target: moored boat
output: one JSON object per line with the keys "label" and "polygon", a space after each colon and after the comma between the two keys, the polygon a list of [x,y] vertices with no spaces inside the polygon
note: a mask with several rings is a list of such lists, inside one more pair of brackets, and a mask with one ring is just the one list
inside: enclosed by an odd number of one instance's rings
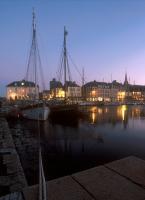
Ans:
{"label": "moored boat", "polygon": [[50,110],[47,106],[43,105],[43,106],[38,105],[36,106],[31,107],[27,108],[24,108],[22,111],[22,115],[23,117],[28,119],[37,120],[44,121],[48,119],[48,116],[50,112]]}

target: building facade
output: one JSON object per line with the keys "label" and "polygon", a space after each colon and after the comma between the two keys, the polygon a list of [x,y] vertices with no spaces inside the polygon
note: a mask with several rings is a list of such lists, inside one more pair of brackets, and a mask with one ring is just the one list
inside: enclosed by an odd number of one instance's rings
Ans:
{"label": "building facade", "polygon": [[125,98],[126,102],[144,102],[145,100],[145,86],[141,85],[133,85],[129,84],[128,86],[128,90],[127,88]]}
{"label": "building facade", "polygon": [[39,97],[39,86],[35,87],[35,84],[32,82],[23,80],[21,81],[15,81],[11,83],[6,86],[7,87],[6,96],[8,100],[15,100],[32,99],[36,98],[37,100]]}
{"label": "building facade", "polygon": [[56,80],[54,77],[51,82],[50,80],[50,99],[52,99],[63,100],[65,96],[64,90],[63,86],[61,82]]}
{"label": "building facade", "polygon": [[64,85],[60,82],[55,80],[54,78],[51,82],[50,80],[50,99],[63,100],[64,100],[65,96],[69,101],[76,101],[76,102],[80,100],[82,96],[81,89],[80,85],[79,87],[75,82],[70,81],[66,81],[66,84]]}
{"label": "building facade", "polygon": [[76,102],[76,103],[80,101],[81,101],[82,97],[82,92],[81,87],[74,82],[70,81],[67,81],[66,84],[67,85],[63,87],[66,87],[66,98],[71,102]]}
{"label": "building facade", "polygon": [[86,83],[82,88],[82,96],[84,100],[94,102],[100,101],[109,102],[117,101],[118,97],[118,93],[122,88],[122,84],[119,83],[115,81],[111,82],[113,83],[98,82],[94,80],[94,81]]}

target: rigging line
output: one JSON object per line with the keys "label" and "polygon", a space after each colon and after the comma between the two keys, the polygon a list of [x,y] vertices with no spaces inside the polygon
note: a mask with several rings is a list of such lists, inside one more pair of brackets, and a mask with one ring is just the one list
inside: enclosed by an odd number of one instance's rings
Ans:
{"label": "rigging line", "polygon": [[56,75],[58,81],[62,80],[61,79],[62,66],[62,62],[63,62],[61,58],[60,65],[57,72],[56,73],[57,77]]}
{"label": "rigging line", "polygon": [[44,77],[42,66],[40,55],[39,51],[38,44],[36,44],[37,51],[39,62],[39,67],[40,73],[42,84],[42,89],[45,90],[45,86]]}
{"label": "rigging line", "polygon": [[[35,39],[36,51],[38,59],[38,64],[39,64],[38,68],[40,72],[41,79],[42,89],[45,90],[45,87],[44,76],[42,68],[42,64],[41,60],[40,53],[38,45],[38,41],[35,35]],[[34,31],[36,32],[36,30]],[[36,35],[36,33],[34,34]]]}
{"label": "rigging line", "polygon": [[67,64],[67,68],[69,79],[69,81],[73,81],[72,80],[71,74],[69,66],[68,57],[66,59]]}
{"label": "rigging line", "polygon": [[61,47],[61,50],[60,57],[59,57],[57,66],[58,66],[56,73],[56,76],[59,81],[59,79],[60,74],[61,68],[60,70],[62,61],[63,53],[63,47]]}
{"label": "rigging line", "polygon": [[58,75],[57,73],[58,79],[60,82],[62,75],[62,71],[63,67],[62,69],[63,61],[64,61],[63,58],[63,49],[60,56],[60,65],[58,69],[58,73],[57,71]]}
{"label": "rigging line", "polygon": [[59,81],[61,82],[63,73],[63,66],[64,58],[62,57],[60,69]]}
{"label": "rigging line", "polygon": [[67,53],[70,59],[76,70],[79,74],[82,79],[82,75],[78,69],[77,65],[75,64],[72,58],[68,52]]}
{"label": "rigging line", "polygon": [[62,47],[62,50],[60,60],[61,61],[60,64],[60,74],[59,72],[60,76],[60,78],[59,78],[61,82],[61,79],[63,83],[63,76],[62,78],[64,71],[64,65],[63,67],[64,63],[64,58],[63,53],[64,55],[64,49]]}
{"label": "rigging line", "polygon": [[[28,76],[30,65],[31,56],[34,42],[33,40],[34,36],[34,32],[33,25],[34,21],[33,23],[34,18],[33,18],[31,28],[31,33],[30,31],[31,35],[30,38],[31,42],[31,46],[28,54],[28,51],[27,53],[27,57],[26,62],[27,68],[26,73],[24,79],[25,80],[27,80],[27,82],[29,77]],[[33,12],[32,15],[33,16]]]}
{"label": "rigging line", "polygon": [[61,63],[62,58],[61,60],[62,57],[61,56],[62,52],[60,55],[59,61],[57,65],[56,76],[57,80],[59,80],[60,73]]}
{"label": "rigging line", "polygon": [[27,67],[26,76],[25,78],[28,82],[29,76],[28,78],[30,68],[30,64],[33,50],[33,45],[34,47],[33,43],[34,43],[32,38],[32,41],[30,49],[28,61]]}
{"label": "rigging line", "polygon": [[37,76],[38,72],[37,59],[37,52],[36,39],[36,31],[35,29],[34,36],[34,61],[33,59],[34,63],[34,67],[33,65],[34,68],[33,68],[35,76],[34,76],[35,90],[35,97],[36,95],[38,80],[38,74]]}
{"label": "rigging line", "polygon": [[[45,47],[45,46],[40,33],[38,28],[37,30],[37,41],[38,55],[40,62],[40,68],[39,68],[41,76],[41,80],[42,88],[44,91],[46,88],[46,82],[44,77],[46,76],[44,76],[45,74],[42,67],[43,66],[42,61],[42,55],[40,58],[40,50],[38,49],[44,49]],[[45,57],[46,66],[50,65],[48,64],[48,60],[46,58],[46,54],[43,53],[43,57]],[[39,46],[38,44],[39,41]]]}
{"label": "rigging line", "polygon": [[29,79],[33,81],[35,84],[36,79],[35,72],[37,69],[35,71],[35,67],[37,67],[36,64],[36,56],[35,52],[36,48],[35,43],[35,38],[33,38],[32,41],[32,46],[31,47],[29,60],[28,67],[29,65],[28,71],[28,75],[27,73],[28,79]]}

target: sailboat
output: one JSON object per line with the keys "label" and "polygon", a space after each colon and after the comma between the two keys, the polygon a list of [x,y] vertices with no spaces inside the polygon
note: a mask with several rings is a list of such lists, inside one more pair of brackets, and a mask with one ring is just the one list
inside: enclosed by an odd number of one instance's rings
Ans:
{"label": "sailboat", "polygon": [[68,59],[66,43],[66,38],[68,34],[65,27],[64,28],[64,32],[63,49],[63,55],[62,62],[64,74],[64,101],[59,104],[51,106],[50,107],[50,115],[49,115],[51,120],[54,121],[65,122],[67,123],[71,121],[76,121],[76,118],[77,120],[80,113],[79,114],[78,104],[70,104],[67,98],[67,89],[69,81],[67,81],[67,72],[69,72],[68,63]]}
{"label": "sailboat", "polygon": [[[48,114],[49,116],[50,111],[49,107],[46,106],[44,102],[39,103],[39,95],[38,76],[38,67],[40,71],[41,64],[39,52],[36,35],[36,29],[35,14],[33,10],[32,30],[32,41],[30,51],[26,76],[26,78],[27,82],[30,78],[33,78],[33,80],[30,80],[34,82],[35,86],[31,100],[29,104],[22,109],[22,115],[23,117],[28,119],[44,121],[48,119]],[[31,77],[29,77],[30,69],[32,72]],[[41,72],[42,74],[42,71]]]}

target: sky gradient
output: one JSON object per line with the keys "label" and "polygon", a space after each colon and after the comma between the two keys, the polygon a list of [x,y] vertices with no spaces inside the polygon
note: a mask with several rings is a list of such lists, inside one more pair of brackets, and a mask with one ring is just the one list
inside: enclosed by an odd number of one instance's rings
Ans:
{"label": "sky gradient", "polygon": [[[32,9],[34,6],[36,12],[38,36],[38,41],[43,70],[45,78],[45,83],[47,90],[49,87],[49,82],[56,74],[59,65],[63,39],[63,30],[64,24],[68,32],[68,51],[81,73],[83,67],[85,70],[85,78],[86,82],[93,80],[111,82],[111,73],[113,81],[115,79],[120,82],[124,82],[124,75],[126,71],[131,83],[133,83],[145,85],[145,0],[59,0],[1,0],[0,3],[0,96],[5,94],[5,86],[9,83],[16,80],[21,80],[25,77],[31,41]],[[81,78],[73,66],[70,65],[73,80],[80,84],[81,84]]]}

